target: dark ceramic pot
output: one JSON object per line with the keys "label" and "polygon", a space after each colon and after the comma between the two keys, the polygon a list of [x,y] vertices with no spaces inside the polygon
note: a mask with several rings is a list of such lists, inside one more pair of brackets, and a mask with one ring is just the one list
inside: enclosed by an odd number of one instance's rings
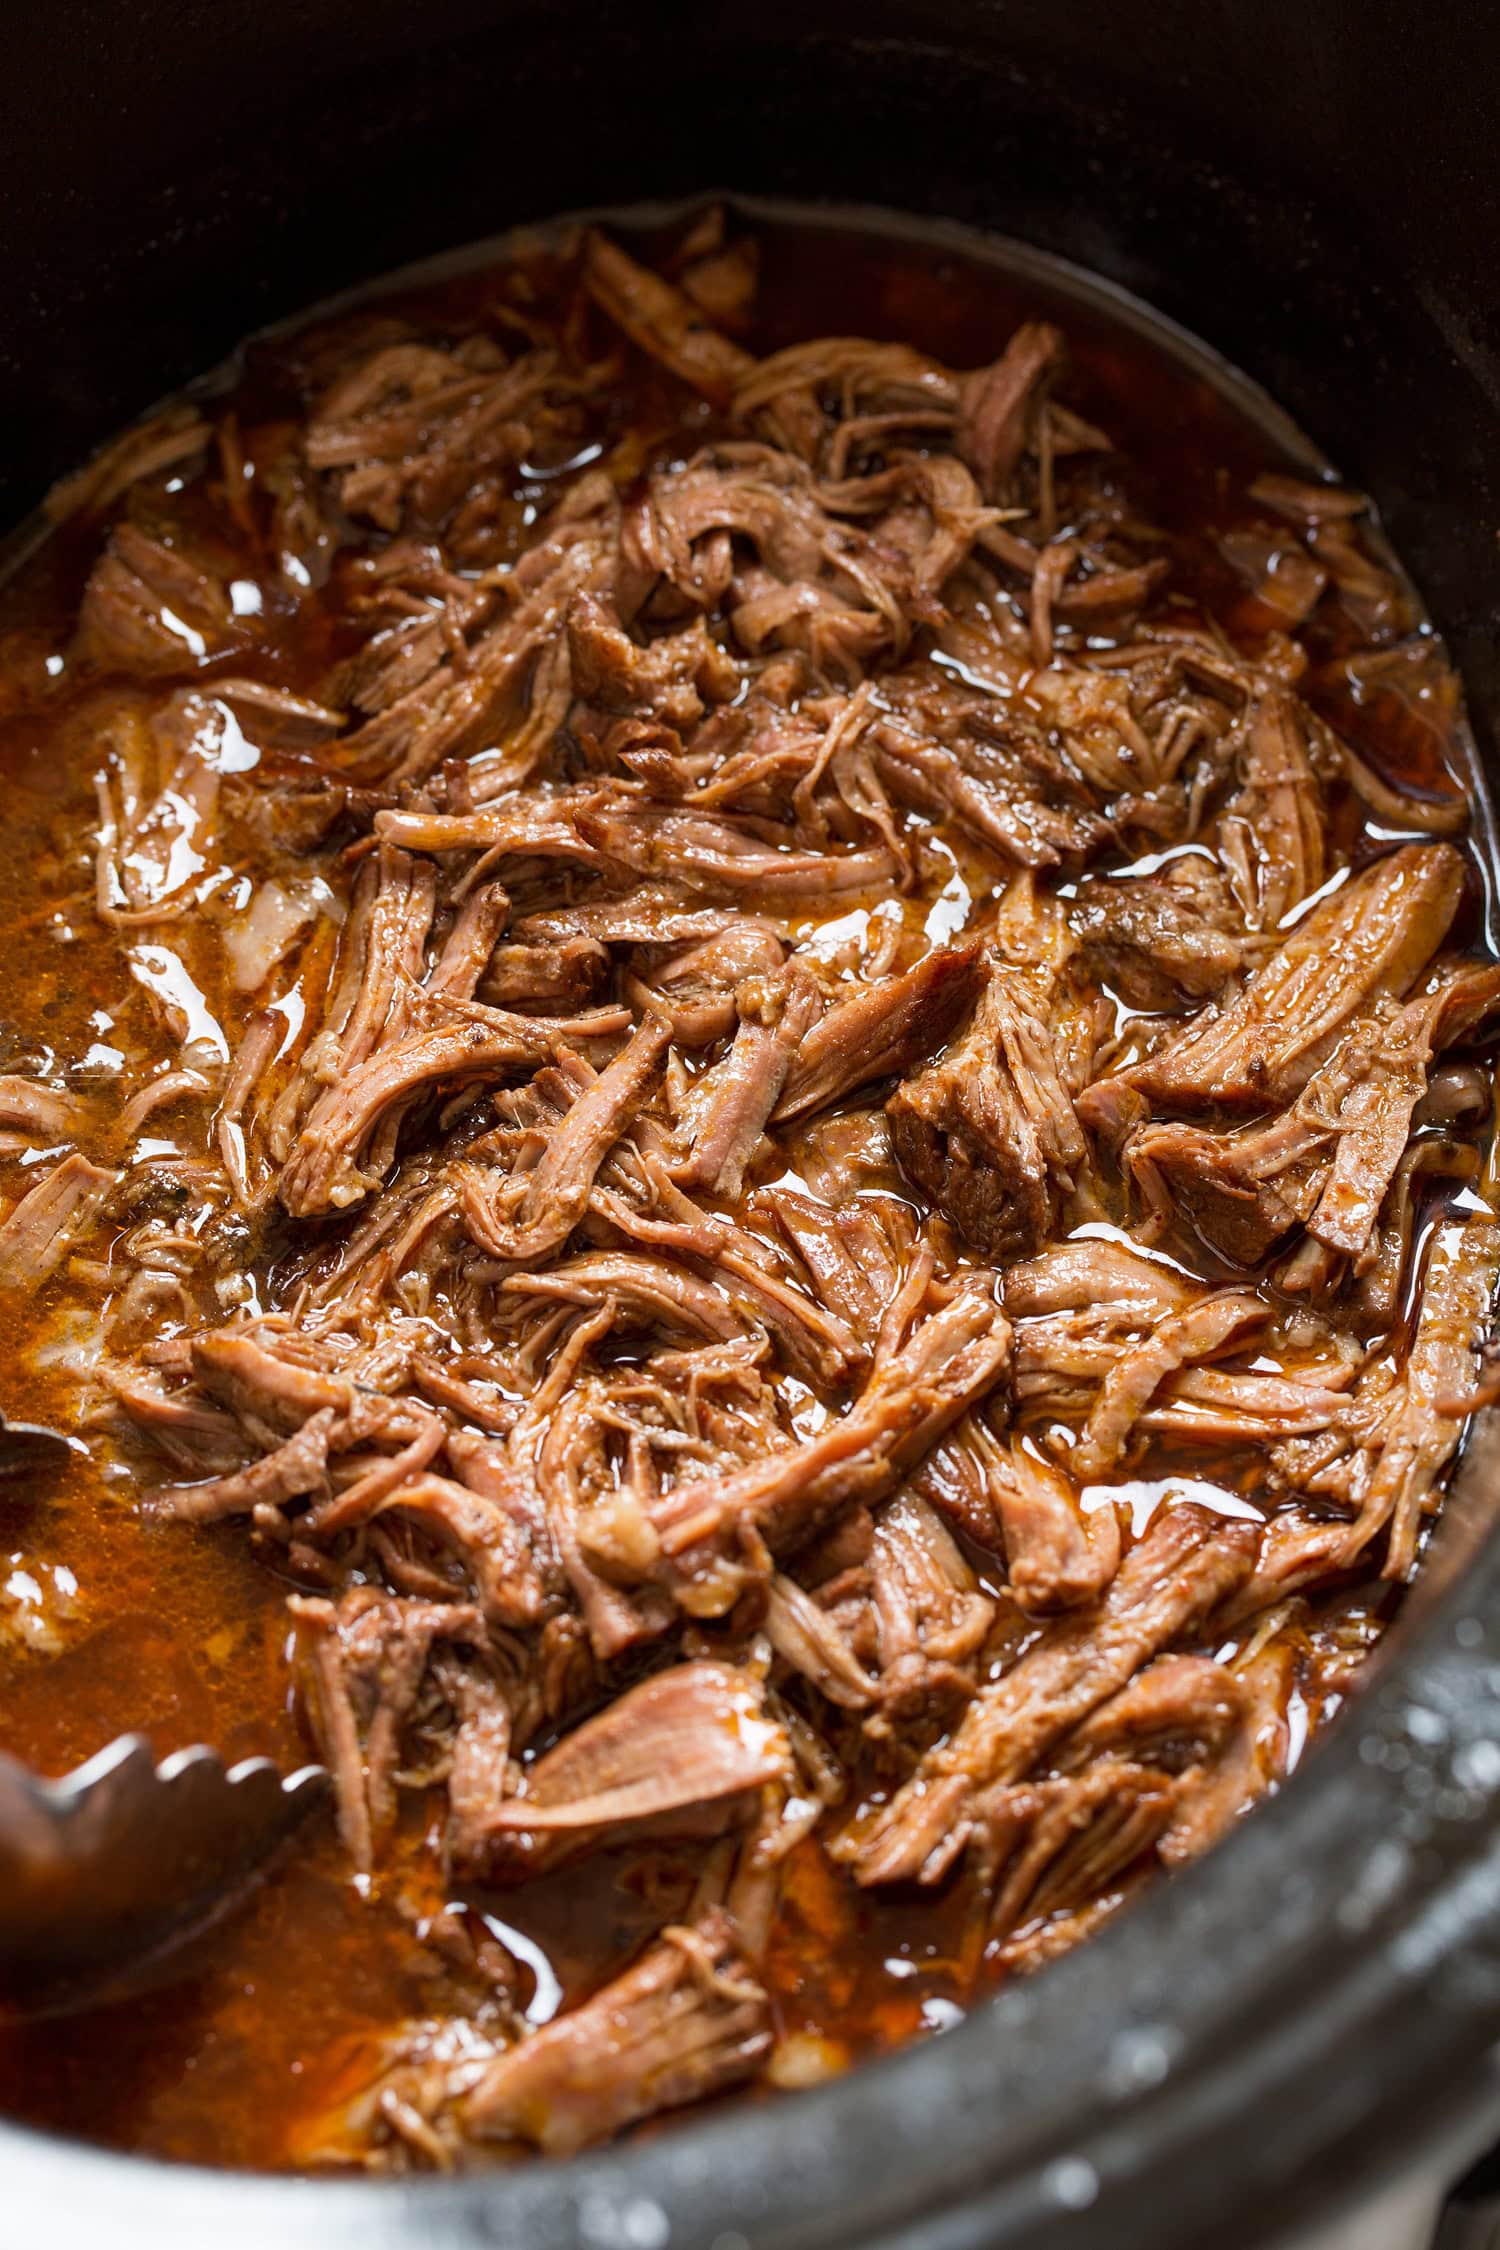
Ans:
{"label": "dark ceramic pot", "polygon": [[[1487,9],[1383,0],[1160,0],[1142,12],[1066,0],[763,0],[759,8],[512,0],[56,0],[11,16],[0,83],[0,516],[12,521],[97,439],[221,356],[243,331],[397,264],[559,209],[724,188],[882,205],[995,229],[1091,266],[1176,317],[1261,381],[1379,505],[1465,672],[1483,761],[1493,772],[1500,701],[1500,167],[1493,152],[1500,36]],[[992,2003],[950,2036],[796,2100],[683,2124],[642,2146],[552,2169],[403,2187],[260,2181],[156,2167],[0,2127],[0,2240],[31,2243],[409,2250],[510,2243],[531,2250],[981,2250],[1169,2250],[1283,2241],[1388,2188],[1392,2218],[1415,2226],[1500,2116],[1500,2083],[1488,2058],[1500,2028],[1500,1459],[1484,1433],[1470,1448],[1439,1541],[1372,1687],[1275,1802],[1090,1946]],[[1378,2250],[1377,2221],[1361,2216],[1348,2240]]]}

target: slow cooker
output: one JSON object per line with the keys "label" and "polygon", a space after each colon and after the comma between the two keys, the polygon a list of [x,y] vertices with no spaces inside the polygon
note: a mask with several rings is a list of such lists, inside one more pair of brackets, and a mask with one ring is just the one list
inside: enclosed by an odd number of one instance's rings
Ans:
{"label": "slow cooker", "polygon": [[[1500,170],[1493,147],[1500,45],[1489,10],[1394,0],[1163,0],[1142,12],[1066,0],[761,0],[759,5],[605,7],[578,0],[61,0],[12,16],[0,93],[7,175],[0,218],[0,517],[18,521],[54,475],[257,326],[406,262],[563,209],[721,191],[879,207],[986,228],[1072,260],[1147,299],[1259,380],[1375,500],[1463,669],[1482,758],[1500,772]],[[1273,1803],[1085,1949],[1002,1993],[950,2034],[792,2101],[724,2112],[573,2164],[402,2185],[258,2179],[150,2164],[0,2125],[0,2237],[17,2242],[389,2250],[833,2250],[1163,2250],[1291,2243],[1322,2250],[1468,2250],[1500,2238],[1483,2162],[1439,2222],[1442,2197],[1500,2127],[1500,1438],[1482,1426],[1467,1450],[1438,1539],[1373,1681]]]}

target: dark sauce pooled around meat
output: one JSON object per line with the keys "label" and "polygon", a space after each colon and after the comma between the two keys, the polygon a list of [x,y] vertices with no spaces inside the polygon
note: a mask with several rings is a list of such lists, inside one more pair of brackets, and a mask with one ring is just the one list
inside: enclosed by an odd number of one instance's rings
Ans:
{"label": "dark sauce pooled around meat", "polygon": [[57,1772],[126,1728],[333,1767],[340,1811],[160,1993],[80,2023],[0,2022],[0,2104],[17,2117],[152,2154],[265,2167],[409,2169],[571,2150],[730,2090],[799,2087],[930,2030],[1081,1938],[1279,1785],[1355,1683],[1415,1566],[1473,1397],[1500,1258],[1487,1043],[1499,1007],[1476,776],[1456,680],[1369,512],[1246,385],[1136,308],[1040,259],[948,237],[720,210],[524,239],[249,345],[233,372],[129,435],[65,487],[2,592],[0,753],[14,782],[0,865],[14,950],[0,1058],[0,1278],[12,1337],[0,1406],[79,1429],[90,1450],[44,1489],[1,1495],[3,1746]]}

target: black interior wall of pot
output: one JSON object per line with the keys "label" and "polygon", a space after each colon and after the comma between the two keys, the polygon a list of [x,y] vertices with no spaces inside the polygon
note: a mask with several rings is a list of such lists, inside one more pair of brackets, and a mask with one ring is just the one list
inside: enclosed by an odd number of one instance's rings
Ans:
{"label": "black interior wall of pot", "polygon": [[638,8],[521,0],[55,0],[11,16],[0,101],[7,165],[0,215],[0,517],[12,519],[89,443],[225,351],[246,328],[413,257],[563,208],[718,185],[888,203],[999,226],[1109,272],[1204,334],[1279,394],[1327,449],[1373,486],[1488,701],[1483,625],[1499,590],[1500,292],[1490,248],[1500,236],[1500,172],[1491,159],[1486,94],[1500,37],[1489,10],[1348,0],[1160,0],[1147,12],[1067,0],[766,0],[756,9],[647,0]]}
{"label": "black interior wall of pot", "polygon": [[[101,401],[113,413],[168,363],[184,371],[247,325],[361,273],[550,209],[719,183],[905,203],[1009,226],[1114,272],[1253,356],[1275,355],[1282,314],[1295,360],[1317,327],[1316,354],[1356,374],[1388,354],[1391,310],[1371,300],[1382,263],[1411,267],[1453,298],[1498,200],[1488,168],[1464,166],[1461,108],[1480,99],[1481,11],[1424,11],[1419,42],[1413,10],[1172,0],[1141,14],[1059,0],[808,0],[741,10],[664,0],[633,10],[552,0],[359,0],[58,0],[13,22],[0,104],[9,161],[0,240],[6,278],[6,392],[44,413],[42,442]],[[1340,207],[1370,232],[1362,274],[1339,231]],[[47,384],[48,345],[62,345],[61,384]],[[112,325],[123,285],[135,334]]]}

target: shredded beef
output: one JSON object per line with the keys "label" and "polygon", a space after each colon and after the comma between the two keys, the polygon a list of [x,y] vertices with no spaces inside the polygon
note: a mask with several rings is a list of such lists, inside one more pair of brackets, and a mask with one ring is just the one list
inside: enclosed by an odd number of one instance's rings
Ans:
{"label": "shredded beef", "polygon": [[[1471,1405],[1500,1259],[1488,1141],[1500,969],[1473,954],[1460,786],[1400,772],[1359,720],[1383,696],[1457,738],[1459,698],[1356,496],[1279,474],[1217,480],[1214,524],[1187,531],[1076,404],[1067,336],[1036,319],[961,372],[907,343],[831,336],[757,352],[758,244],[719,212],[649,265],[593,227],[502,269],[452,315],[337,318],[277,360],[277,421],[245,430],[221,401],[157,418],[61,499],[87,549],[69,661],[85,684],[97,816],[64,921],[96,925],[139,1043],[106,1100],[99,1051],[8,1050],[0,1088],[0,1289],[46,1296],[97,1362],[93,1434],[138,1477],[153,1541],[247,1540],[287,1593],[299,1706],[335,1781],[342,1846],[373,1899],[394,1899],[468,1994],[396,2025],[312,2155],[396,2167],[459,2164],[493,2143],[565,2153],[762,2074],[786,2084],[813,2067],[783,2022],[789,1958],[845,1973],[874,1888],[957,1882],[963,1959],[1032,1969],[1218,1836],[1290,1767],[1294,1687],[1312,1709],[1387,1613],[1371,1584],[1410,1576]],[[491,1910],[495,1890],[619,1876],[620,1935],[543,2022]]]}

